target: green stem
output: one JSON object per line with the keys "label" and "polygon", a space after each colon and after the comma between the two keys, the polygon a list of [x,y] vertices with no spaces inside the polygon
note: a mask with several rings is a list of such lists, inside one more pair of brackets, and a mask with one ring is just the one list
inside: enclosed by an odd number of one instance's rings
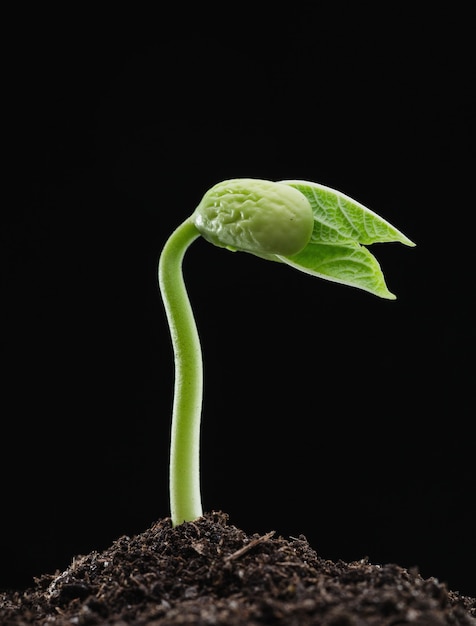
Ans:
{"label": "green stem", "polygon": [[175,363],[175,376],[171,436],[169,485],[171,516],[174,527],[186,521],[192,521],[202,516],[202,508],[200,487],[199,447],[203,386],[203,369],[201,347],[195,320],[183,278],[182,265],[184,255],[189,245],[201,235],[192,222],[187,220],[174,231],[165,244],[159,260],[159,283],[167,317],[173,346]]}

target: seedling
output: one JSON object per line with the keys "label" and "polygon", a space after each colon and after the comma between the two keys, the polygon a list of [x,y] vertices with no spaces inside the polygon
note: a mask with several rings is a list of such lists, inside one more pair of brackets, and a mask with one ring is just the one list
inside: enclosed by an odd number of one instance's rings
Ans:
{"label": "seedling", "polygon": [[397,242],[410,246],[416,245],[387,221],[343,193],[317,183],[297,180],[274,182],[257,179],[231,179],[217,184],[207,192],[194,212],[171,234],[164,247],[159,260],[159,284],[169,326],[174,353],[175,373],[170,452],[169,485],[171,517],[173,526],[199,518],[203,514],[200,488],[199,445],[202,404],[203,370],[201,347],[192,309],[183,278],[182,264],[186,249],[200,236],[215,245],[234,251],[244,251],[265,259],[282,263],[311,275],[361,289],[381,298],[396,299],[388,289],[378,261],[364,246],[374,243]]}

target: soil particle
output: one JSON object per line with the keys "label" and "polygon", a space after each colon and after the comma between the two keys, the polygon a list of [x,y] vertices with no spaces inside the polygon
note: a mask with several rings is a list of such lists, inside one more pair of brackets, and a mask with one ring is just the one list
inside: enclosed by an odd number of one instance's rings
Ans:
{"label": "soil particle", "polygon": [[396,626],[406,624],[422,626],[476,626],[476,600],[449,590],[433,578],[423,579],[416,569],[407,570],[395,564],[374,565],[366,558],[353,562],[331,561],[320,558],[303,536],[286,539],[271,532],[264,535],[249,535],[229,523],[228,516],[222,512],[212,512],[193,522],[188,522],[173,528],[170,518],[161,519],[144,532],[132,537],[122,536],[105,551],[76,556],[66,571],[41,575],[26,591],[12,591],[0,593],[0,625],[5,626],[99,626],[173,626],[178,625],[253,626],[264,625],[309,626]]}

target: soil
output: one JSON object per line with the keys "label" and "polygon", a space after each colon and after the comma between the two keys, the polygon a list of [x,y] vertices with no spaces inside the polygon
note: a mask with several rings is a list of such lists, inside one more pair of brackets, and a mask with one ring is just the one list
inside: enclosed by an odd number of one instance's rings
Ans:
{"label": "soil", "polygon": [[75,557],[65,571],[41,575],[28,590],[3,592],[0,596],[0,625],[5,626],[35,625],[76,626],[146,626],[204,625],[249,626],[261,625],[384,626],[408,624],[423,626],[476,626],[476,599],[453,592],[433,578],[423,579],[416,569],[407,570],[395,564],[375,565],[364,558],[355,562],[331,561],[320,558],[304,536],[286,539],[271,532],[264,535],[249,535],[229,523],[227,513],[211,512],[193,522],[188,522],[173,528],[170,518],[161,519],[144,532],[133,537],[122,536],[106,550]]}

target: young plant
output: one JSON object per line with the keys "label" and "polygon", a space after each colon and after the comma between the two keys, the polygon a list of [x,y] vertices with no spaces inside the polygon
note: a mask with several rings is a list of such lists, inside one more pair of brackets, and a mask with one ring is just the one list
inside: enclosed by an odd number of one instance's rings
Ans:
{"label": "young plant", "polygon": [[200,486],[199,446],[202,403],[203,371],[201,346],[192,310],[183,278],[182,265],[184,255],[191,243],[201,235],[212,244],[233,251],[244,251],[265,259],[282,263],[314,276],[362,289],[382,298],[396,299],[387,287],[379,264],[373,255],[363,246],[379,242],[398,242],[410,246],[416,245],[388,222],[356,201],[340,192],[320,184],[298,180],[275,182],[251,178],[226,180],[217,184],[207,192],[194,212],[171,234],[164,247],[159,260],[159,284],[169,326],[174,353],[175,375],[171,433],[169,483],[171,517],[173,526],[199,518],[203,515]]}

